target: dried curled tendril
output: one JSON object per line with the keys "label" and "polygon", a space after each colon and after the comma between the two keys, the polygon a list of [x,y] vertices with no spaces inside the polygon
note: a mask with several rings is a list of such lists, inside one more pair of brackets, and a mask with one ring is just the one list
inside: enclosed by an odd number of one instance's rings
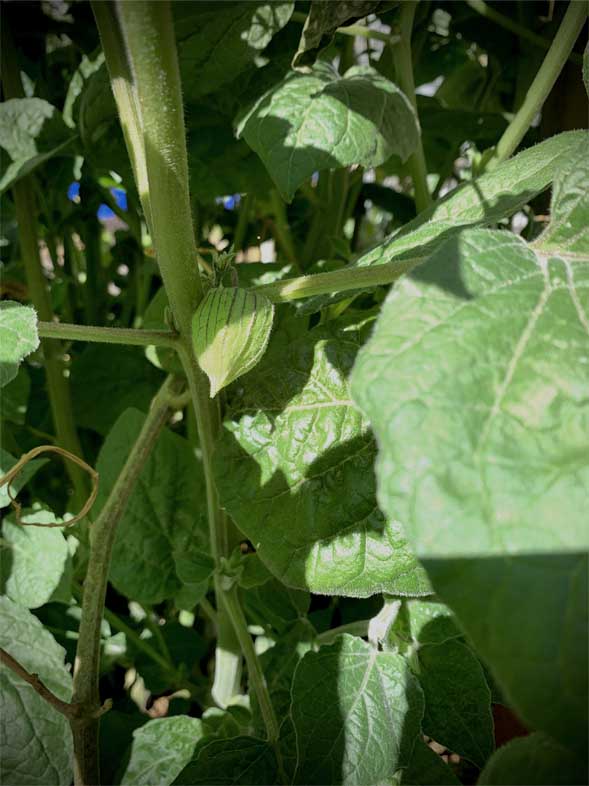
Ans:
{"label": "dried curled tendril", "polygon": [[[55,527],[68,528],[85,517],[92,507],[97,497],[99,476],[95,469],[74,454],[62,448],[51,445],[41,445],[22,455],[15,465],[4,475],[0,479],[0,488],[7,484],[7,491],[16,516],[16,522],[24,526],[31,526],[55,528]],[[28,521],[23,521],[20,516],[22,507],[16,499],[12,496],[9,485],[28,463],[39,455],[48,452],[54,452],[75,463],[91,476],[92,482],[92,490],[89,496],[80,512],[67,521],[59,523],[48,523]]]}

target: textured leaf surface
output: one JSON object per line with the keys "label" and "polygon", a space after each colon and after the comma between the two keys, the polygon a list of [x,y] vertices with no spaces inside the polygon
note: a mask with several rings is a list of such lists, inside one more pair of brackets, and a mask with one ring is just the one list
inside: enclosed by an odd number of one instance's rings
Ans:
{"label": "textured leaf surface", "polygon": [[409,765],[402,773],[401,786],[422,786],[426,784],[430,786],[457,786],[461,783],[449,766],[426,744],[420,736],[416,739]]}
{"label": "textured leaf surface", "polygon": [[325,49],[332,41],[337,28],[345,24],[349,24],[376,11],[381,4],[381,0],[340,0],[336,3],[323,0],[312,0],[307,18],[301,33],[301,38],[298,49],[293,59],[293,67],[303,69],[312,66],[321,50]]}
{"label": "textured leaf surface", "polygon": [[410,671],[405,660],[396,654],[380,652],[359,638],[343,634],[334,644],[306,654],[298,666],[293,680],[291,713],[296,732],[298,763],[295,783],[304,784],[370,784],[387,782],[398,769],[408,764],[415,739],[419,731],[423,710],[423,697],[417,681]]}
{"label": "textured leaf surface", "polygon": [[[118,527],[113,553],[110,578],[115,587],[126,596],[143,603],[156,603],[174,596],[184,585],[178,575],[177,560],[185,561],[192,554],[208,550],[205,492],[201,468],[189,443],[184,439],[164,429],[146,463]],[[144,420],[144,414],[132,409],[123,413],[107,437],[100,452],[97,464],[100,480],[99,494],[96,505],[97,512],[102,507],[120,472],[131,447],[138,435]]]}
{"label": "textured leaf surface", "polygon": [[0,106],[0,145],[8,155],[10,162],[0,177],[0,194],[16,181],[30,172],[53,156],[63,152],[75,137],[65,124],[61,115],[56,108],[43,99],[34,98],[17,98],[4,101]]}
{"label": "textured leaf surface", "polygon": [[416,117],[408,100],[396,86],[368,66],[354,66],[342,78],[326,64],[319,64],[310,75],[291,74],[263,95],[238,123],[238,132],[259,155],[285,199],[290,201],[299,185],[316,171],[353,165],[375,166],[384,162],[391,154],[396,153],[404,160],[414,151],[419,132]]}
{"label": "textured leaf surface", "polygon": [[134,731],[130,759],[121,781],[122,786],[143,786],[147,784],[154,786],[169,786],[191,759],[196,745],[203,735],[203,725],[200,719],[180,715],[166,718],[153,719]]}
{"label": "textured leaf surface", "polygon": [[[59,584],[65,568],[68,555],[67,543],[60,529],[19,525],[9,520],[4,520],[2,527],[3,542],[0,546],[3,590],[12,600],[27,608],[36,608],[48,602]],[[49,511],[38,510],[22,516],[23,522],[32,521],[46,523],[56,522],[55,516]]]}
{"label": "textured leaf surface", "polygon": [[39,339],[37,331],[37,317],[34,309],[13,301],[3,301],[0,305],[0,388],[15,378],[18,371],[18,366],[22,360],[39,346]]}
{"label": "textured leaf surface", "polygon": [[[471,183],[465,183],[437,202],[388,238],[384,243],[362,255],[354,264],[361,267],[392,262],[396,258],[427,258],[443,243],[467,227],[490,225],[514,213],[534,197],[549,187],[571,158],[585,154],[589,140],[589,135],[584,131],[573,131],[560,134],[524,151]],[[306,307],[308,311],[318,310],[328,304],[350,296],[348,292],[330,296],[321,296],[311,299]]]}
{"label": "textured leaf surface", "polygon": [[575,757],[565,748],[543,733],[534,733],[526,737],[513,740],[498,750],[490,759],[477,782],[481,786],[553,786],[570,786],[574,784],[585,784],[587,780],[587,764]]}
{"label": "textured leaf surface", "polygon": [[422,726],[424,733],[453,751],[468,759],[481,768],[494,750],[493,720],[491,713],[491,695],[480,663],[468,647],[457,641],[448,641],[439,645],[427,645],[420,648],[418,654],[420,667],[419,678],[425,697],[425,712]]}
{"label": "textured leaf surface", "polygon": [[289,586],[307,588],[314,592],[366,596],[382,590],[397,594],[422,594],[429,591],[422,572],[409,551],[396,518],[386,522],[376,504],[372,469],[376,447],[366,422],[350,400],[347,378],[362,338],[359,332],[318,329],[288,344],[276,339],[256,372],[250,376],[241,395],[235,399],[233,413],[216,451],[216,474],[221,500],[239,528],[246,534],[269,569]]}
{"label": "textured leaf surface", "polygon": [[[11,503],[10,497],[15,498],[19,492],[42,466],[46,463],[47,459],[35,459],[26,463],[22,470],[8,486],[6,485],[0,487],[0,509],[8,507]],[[17,460],[11,455],[0,447],[0,477],[6,473],[17,463]],[[10,496],[8,493],[8,487],[10,489]]]}
{"label": "textured leaf surface", "polygon": [[[587,652],[573,643],[586,640],[587,556],[589,533],[586,523],[587,488],[589,484],[587,391],[589,387],[587,290],[589,286],[589,257],[567,249],[583,235],[587,205],[577,187],[572,203],[564,186],[554,189],[553,214],[563,217],[562,249],[543,247],[541,238],[533,249],[509,234],[475,229],[449,241],[422,267],[389,294],[374,335],[359,358],[352,382],[356,399],[371,419],[382,448],[377,467],[382,508],[399,516],[425,564],[437,593],[448,603],[526,722],[570,746],[585,749],[587,721]],[[571,182],[576,183],[577,158],[572,158]]]}
{"label": "textured leaf surface", "polygon": [[589,384],[587,291],[589,287],[589,261],[574,263],[564,258],[538,256],[518,238],[508,233],[474,229],[450,240],[418,271],[421,281],[406,279],[389,294],[370,342],[360,354],[354,374],[356,399],[371,419],[382,444],[377,471],[380,478],[380,501],[386,513],[400,517],[423,557],[488,555],[575,550],[589,545],[589,532],[584,515],[589,469],[586,447],[587,391]]}
{"label": "textured leaf surface", "polygon": [[248,735],[225,740],[214,740],[201,748],[196,759],[184,769],[174,783],[189,786],[264,786],[278,782],[278,771],[275,754],[268,742]]}
{"label": "textured leaf surface", "polygon": [[210,383],[210,396],[214,397],[218,392],[239,377],[251,370],[261,359],[266,349],[272,328],[274,305],[263,296],[235,287],[230,288],[218,287],[208,291],[195,312],[192,323],[193,344],[197,360],[202,370],[206,373]]}
{"label": "textured leaf surface", "polygon": [[146,411],[153,397],[164,378],[161,372],[152,366],[136,347],[105,345],[94,344],[89,346],[73,362],[71,372],[72,396],[76,421],[79,426],[92,429],[103,435],[107,434],[117,419],[127,408],[132,407]]}
{"label": "textured leaf surface", "polygon": [[177,4],[174,8],[179,60],[187,100],[210,93],[232,80],[251,63],[270,42],[274,34],[287,24],[294,8],[294,2],[280,0],[276,2],[247,2],[231,3],[201,2],[194,4]]}
{"label": "textured leaf surface", "polygon": [[[0,743],[2,751],[0,770],[2,783],[18,786],[45,786],[50,783],[66,786],[71,783],[73,751],[71,733],[67,720],[36,693],[34,689],[3,666],[0,671]],[[32,613],[5,597],[0,597],[0,645],[31,673],[36,673],[50,690],[62,700],[71,700],[72,680],[64,665],[65,652]]]}

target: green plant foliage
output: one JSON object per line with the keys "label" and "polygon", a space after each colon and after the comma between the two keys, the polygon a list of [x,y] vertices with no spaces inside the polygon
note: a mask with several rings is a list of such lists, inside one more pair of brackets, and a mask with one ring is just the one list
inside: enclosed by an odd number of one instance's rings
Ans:
{"label": "green plant foliage", "polygon": [[[41,786],[49,782],[67,786],[72,780],[72,746],[71,733],[66,718],[50,706],[31,687],[4,666],[0,672],[1,699],[0,710],[0,738],[2,742],[2,755],[0,762],[1,781],[19,786]],[[64,664],[65,651],[55,641],[51,635],[29,611],[6,597],[0,597],[0,646],[4,649],[31,673],[37,674],[44,683],[58,698],[67,701],[71,698],[72,678]],[[24,748],[27,752],[26,758],[21,754]]]}
{"label": "green plant foliage", "polygon": [[[122,413],[129,407],[146,410],[163,377],[160,371],[155,369],[136,348],[120,346],[89,345],[76,359],[72,366],[71,377],[74,410],[79,426],[93,429],[105,437]],[[113,369],[117,370],[116,374],[112,373]]]}
{"label": "green plant foliage", "polygon": [[421,784],[429,784],[429,786],[456,786],[461,783],[454,773],[434,751],[424,742],[418,738],[415,744],[409,764],[402,772],[401,781],[402,786],[417,786]]}
{"label": "green plant foliage", "polygon": [[381,0],[356,0],[334,3],[323,0],[312,0],[307,18],[302,31],[299,47],[293,59],[293,67],[303,70],[313,65],[319,53],[323,50],[332,42],[336,29],[342,25],[349,24],[375,11],[382,5]]}
{"label": "green plant foliage", "polygon": [[494,749],[493,730],[493,721],[491,713],[491,696],[482,667],[470,650],[462,643],[453,640],[437,645],[427,645],[419,648],[419,680],[425,695],[426,707],[423,723],[424,732],[439,743],[482,767]]}
{"label": "green plant foliage", "polygon": [[408,764],[423,712],[423,695],[404,658],[392,653],[380,653],[362,640],[345,634],[334,644],[309,653],[301,661],[295,673],[292,690],[293,700],[292,714],[296,735],[298,761],[295,782],[303,784],[341,783],[346,784],[379,783]]}
{"label": "green plant foliage", "polygon": [[[186,586],[180,576],[186,560],[198,558],[207,548],[206,512],[203,505],[204,492],[199,464],[186,440],[165,430],[161,435],[139,478],[137,487],[129,501],[118,530],[110,577],[115,587],[128,596],[144,603],[155,603],[173,597]],[[129,449],[139,432],[145,417],[137,410],[129,409],[122,414],[109,433],[98,456],[97,467],[101,480],[96,508],[98,512],[114,485],[128,454]],[[196,584],[194,575],[189,575],[188,585]],[[206,579],[206,573],[199,572],[198,581]]]}
{"label": "green plant foliage", "polygon": [[[0,487],[0,509],[8,507],[11,503],[11,498],[16,498],[17,494],[46,462],[45,458],[28,461],[11,483]],[[17,460],[0,446],[0,477],[6,473],[17,463]]]}
{"label": "green plant foliage", "polygon": [[347,377],[363,337],[360,330],[316,329],[285,347],[279,336],[250,380],[235,405],[217,452],[219,492],[223,503],[239,527],[256,545],[260,558],[272,572],[289,586],[309,589],[314,592],[365,597],[379,591],[401,594],[422,594],[430,591],[423,574],[407,547],[397,519],[385,520],[376,504],[370,469],[377,449],[365,420],[350,399]]}
{"label": "green plant foliage", "polygon": [[42,2],[2,3],[0,142],[0,513],[0,781],[12,785],[455,786],[586,784],[588,724],[589,380],[589,173],[587,8],[577,0],[552,3],[427,0],[199,0]]}
{"label": "green plant foliage", "polygon": [[6,190],[21,178],[30,173],[53,157],[67,151],[75,137],[65,124],[61,115],[57,109],[44,99],[33,98],[11,99],[3,102],[0,106],[0,145],[10,159],[0,178],[0,194]]}
{"label": "green plant foliage", "polygon": [[1,581],[4,591],[8,597],[25,608],[36,608],[48,602],[59,585],[66,566],[68,555],[67,543],[60,529],[25,525],[31,522],[43,524],[56,524],[56,518],[48,511],[38,510],[22,515],[22,525],[5,518],[2,527],[1,568]]}
{"label": "green plant foliage", "polygon": [[176,786],[223,786],[229,781],[234,786],[256,786],[263,783],[276,783],[279,771],[275,753],[267,741],[250,736],[238,736],[227,740],[213,740],[202,746],[196,759],[186,767],[174,782]]}
{"label": "green plant foliage", "polygon": [[[566,688],[574,673],[576,685],[586,684],[586,659],[574,647],[573,640],[584,635],[587,531],[584,513],[588,473],[584,441],[588,377],[586,364],[587,316],[582,303],[587,284],[587,251],[583,244],[587,198],[575,188],[576,169],[560,176],[559,183],[572,179],[574,199],[563,198],[563,187],[554,189],[553,214],[564,218],[562,231],[558,220],[532,248],[511,234],[473,229],[447,241],[411,279],[407,279],[389,295],[370,341],[360,355],[352,378],[355,397],[382,439],[377,469],[380,480],[379,497],[382,507],[399,515],[440,596],[450,604],[526,720],[569,745],[582,746],[588,708],[579,694]],[[530,608],[547,589],[553,608],[544,605],[541,620]],[[417,354],[431,359],[420,374],[414,373]],[[519,658],[502,657],[508,640]],[[492,594],[492,620],[481,621]],[[566,596],[570,615],[557,611]],[[560,643],[557,650],[548,646],[547,637]],[[456,584],[460,574],[460,587],[471,586],[468,596]],[[525,585],[525,597],[515,601]]]}
{"label": "green plant foliage", "polygon": [[203,722],[199,719],[181,715],[172,717],[152,720],[134,731],[131,757],[121,781],[121,786],[142,786],[146,783],[156,783],[160,786],[168,786],[173,783],[176,777],[191,759],[196,745],[203,735]]}
{"label": "green plant foliage", "polygon": [[26,369],[21,364],[15,377],[2,388],[2,418],[20,425],[24,424],[30,390],[30,378]]}
{"label": "green plant foliage", "polygon": [[413,152],[416,143],[417,121],[410,103],[398,87],[369,67],[353,67],[342,76],[321,63],[309,75],[291,74],[261,97],[239,120],[237,130],[261,158],[284,198],[290,202],[300,184],[317,171],[352,165],[375,166],[382,163],[395,152],[404,160]]}
{"label": "green plant foliage", "polygon": [[0,335],[1,339],[0,352],[0,388],[4,386],[15,378],[18,372],[18,367],[22,360],[39,347],[39,340],[37,330],[37,318],[34,310],[13,301],[3,301],[0,305]]}
{"label": "green plant foliage", "polygon": [[273,36],[288,22],[295,4],[289,0],[274,2],[251,2],[246,2],[218,4],[214,2],[184,3],[175,4],[175,21],[177,32],[179,60],[188,99],[210,93],[235,78],[238,73],[248,67],[252,62],[270,42]]}
{"label": "green plant foliage", "polygon": [[513,740],[498,750],[489,760],[478,781],[483,786],[541,786],[546,783],[562,785],[581,784],[585,783],[587,778],[587,764],[576,757],[568,750],[543,733],[535,732],[526,737]]}

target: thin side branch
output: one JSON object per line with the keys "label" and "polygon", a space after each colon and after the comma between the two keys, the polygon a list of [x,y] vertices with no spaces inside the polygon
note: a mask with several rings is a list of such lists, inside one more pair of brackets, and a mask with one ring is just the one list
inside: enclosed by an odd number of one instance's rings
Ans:
{"label": "thin side branch", "polygon": [[82,341],[126,345],[147,346],[154,345],[175,348],[179,339],[174,331],[152,330],[139,330],[128,328],[105,327],[41,321],[37,324],[40,338]]}
{"label": "thin side branch", "polygon": [[84,706],[80,703],[66,702],[60,699],[50,690],[45,685],[40,679],[37,674],[31,674],[14,658],[4,649],[0,647],[0,662],[9,668],[19,677],[29,684],[42,698],[70,721],[75,721],[85,717],[94,718],[98,717],[106,712],[111,708],[112,704],[111,700],[106,701],[96,712],[87,713]]}

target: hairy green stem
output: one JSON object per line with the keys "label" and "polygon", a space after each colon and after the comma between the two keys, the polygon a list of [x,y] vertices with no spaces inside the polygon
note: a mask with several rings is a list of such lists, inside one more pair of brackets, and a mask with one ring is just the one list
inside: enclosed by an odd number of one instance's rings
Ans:
{"label": "hairy green stem", "polygon": [[492,156],[487,163],[487,169],[492,169],[512,155],[519,145],[535,117],[542,108],[571,52],[587,18],[588,4],[583,1],[571,0],[561,24],[550,48],[527,93],[525,100],[500,139]]}
{"label": "hairy green stem", "polygon": [[[99,707],[100,630],[113,545],[117,526],[124,513],[137,480],[171,412],[169,401],[170,394],[177,394],[177,383],[172,377],[167,379],[154,400],[138,437],[97,519],[90,530],[90,552],[87,572],[84,583],[81,618],[76,656],[73,701],[91,710]],[[99,785],[98,744],[99,720],[87,719],[73,726],[75,759],[74,772],[76,786]]]}
{"label": "hairy green stem", "polygon": [[[551,42],[540,35],[532,31],[498,11],[493,7],[489,6],[484,0],[466,0],[466,3],[474,10],[482,16],[494,22],[505,29],[511,32],[520,38],[546,50],[550,48]],[[582,57],[573,52],[568,59],[578,65],[582,65]]]}
{"label": "hairy green stem", "polygon": [[[397,83],[412,104],[417,116],[417,104],[416,100],[411,47],[411,38],[414,18],[418,0],[404,0],[401,6],[400,18],[401,40],[392,47],[393,56]],[[416,150],[409,158],[407,164],[413,183],[416,207],[418,213],[428,207],[431,202],[427,181],[427,170],[421,134],[420,133]]]}
{"label": "hairy green stem", "polygon": [[396,280],[402,275],[424,261],[425,257],[413,257],[393,261],[389,263],[367,267],[350,267],[335,271],[287,279],[269,284],[252,287],[252,291],[263,295],[275,304],[318,295],[323,295],[389,284]]}
{"label": "hairy green stem", "polygon": [[38,326],[39,337],[50,339],[57,339],[116,344],[144,346],[156,345],[174,348],[178,342],[178,337],[176,333],[171,331],[146,330],[112,327],[103,327],[55,322],[49,322],[39,321]]}
{"label": "hairy green stem", "polygon": [[[141,200],[147,198],[151,206],[153,235],[159,266],[179,337],[178,350],[188,381],[198,426],[205,478],[211,547],[216,561],[228,553],[228,523],[220,508],[213,473],[212,456],[220,418],[217,401],[210,400],[208,380],[196,363],[192,346],[192,316],[203,295],[193,231],[188,184],[188,170],[180,80],[170,2],[118,2],[117,16],[127,54],[133,90],[138,98],[148,180],[148,193],[139,184]],[[241,663],[238,643],[223,610],[217,582],[216,589],[219,618],[215,684],[223,687],[220,703],[234,695],[239,686]],[[103,46],[110,43],[103,38]]]}
{"label": "hairy green stem", "polygon": [[[39,233],[33,176],[26,176],[14,184],[13,191],[21,254],[30,297],[39,318],[48,322],[52,321],[53,315],[47,283],[41,267],[39,248]],[[64,373],[63,355],[60,346],[43,340],[42,345],[45,362],[48,396],[57,438],[59,445],[79,457],[83,456],[74,420],[69,382]],[[4,18],[2,29],[2,80],[5,98],[20,98],[24,96],[15,49]],[[67,462],[66,469],[74,488],[74,506],[81,509],[87,496],[88,485],[84,472],[74,462]]]}

